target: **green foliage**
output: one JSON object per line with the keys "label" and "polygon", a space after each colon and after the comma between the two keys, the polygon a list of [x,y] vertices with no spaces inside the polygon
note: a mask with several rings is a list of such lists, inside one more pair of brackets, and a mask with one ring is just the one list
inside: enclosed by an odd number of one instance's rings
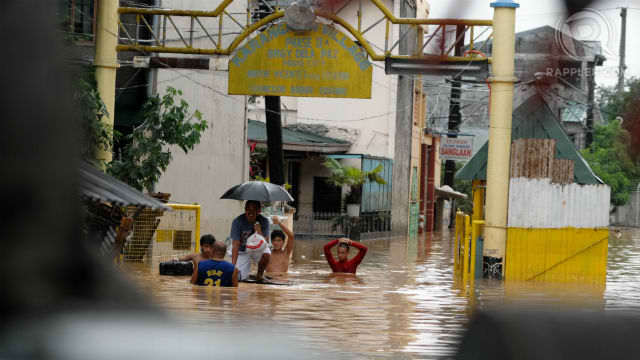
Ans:
{"label": "green foliage", "polygon": [[[592,169],[605,183],[611,187],[611,203],[617,207],[626,204],[629,199],[629,188],[631,181],[640,177],[640,144],[637,139],[640,134],[640,79],[636,78],[626,79],[626,89],[622,94],[618,94],[616,87],[598,87],[598,102],[605,121],[605,125],[595,127],[594,132],[593,142],[589,148],[583,150],[582,154]],[[622,125],[619,119],[623,120]]]}
{"label": "green foliage", "polygon": [[629,152],[630,137],[627,131],[621,127],[619,121],[613,120],[607,124],[600,126],[596,126],[594,130],[594,139],[591,147],[583,150],[582,154],[593,170],[605,183],[611,187],[611,204],[618,206],[628,203],[629,193],[628,188],[631,182],[630,180],[640,176],[640,168],[637,162],[633,160]]}
{"label": "green foliage", "polygon": [[188,103],[183,99],[177,100],[176,97],[182,97],[182,92],[171,87],[167,87],[166,93],[161,97],[157,94],[149,99],[142,107],[143,123],[124,139],[130,144],[122,150],[122,159],[115,160],[109,164],[108,171],[115,177],[140,190],[151,189],[153,183],[157,182],[160,176],[167,168],[172,159],[171,146],[176,146],[183,150],[185,154],[192,150],[200,141],[201,135],[208,127],[207,121],[202,119],[202,114],[197,110],[190,114]]}
{"label": "green foliage", "polygon": [[625,118],[625,125],[627,120],[625,116],[630,114],[640,97],[640,78],[635,78],[625,79],[625,91],[620,95],[618,95],[616,86],[604,87],[597,87],[597,99],[600,109],[604,111],[603,115],[608,122],[612,121],[618,116]]}
{"label": "green foliage", "polygon": [[383,169],[381,164],[371,171],[364,171],[361,169],[351,166],[344,165],[332,158],[326,158],[323,165],[331,171],[331,175],[327,181],[332,185],[341,187],[347,185],[349,188],[347,195],[343,201],[349,204],[360,204],[362,196],[362,187],[365,183],[372,182],[385,185],[386,182],[380,175]]}
{"label": "green foliage", "polygon": [[95,70],[91,67],[87,67],[82,69],[75,83],[74,100],[80,116],[79,131],[80,146],[81,158],[97,167],[101,166],[96,159],[99,151],[107,151],[113,148],[114,138],[118,138],[121,135],[110,126],[102,122],[102,118],[108,115],[107,109],[98,92],[95,77]]}

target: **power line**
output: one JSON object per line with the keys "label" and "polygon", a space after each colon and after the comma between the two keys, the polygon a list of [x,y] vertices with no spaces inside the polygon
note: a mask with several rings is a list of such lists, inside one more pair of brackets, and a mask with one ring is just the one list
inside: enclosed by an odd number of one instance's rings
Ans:
{"label": "power line", "polygon": [[583,103],[583,102],[578,101],[569,99],[561,95],[554,90],[544,92],[547,94],[554,95],[562,99],[568,105],[581,105],[587,107],[592,107],[596,110],[600,112],[608,114],[614,116],[620,116],[620,114],[618,114],[612,113],[602,109],[594,104]]}

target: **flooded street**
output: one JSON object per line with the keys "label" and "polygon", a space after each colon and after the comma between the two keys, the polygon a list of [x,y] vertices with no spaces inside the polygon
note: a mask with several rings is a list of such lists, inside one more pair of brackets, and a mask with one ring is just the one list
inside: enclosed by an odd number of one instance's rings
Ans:
{"label": "flooded street", "polygon": [[259,323],[282,328],[266,335],[279,342],[279,336],[299,335],[305,349],[329,357],[333,355],[348,358],[440,358],[452,354],[473,308],[486,308],[505,304],[518,305],[571,307],[575,309],[617,311],[625,310],[640,311],[640,230],[624,230],[620,239],[610,238],[606,287],[564,284],[516,284],[485,280],[478,280],[474,287],[464,289],[453,281],[453,243],[448,232],[411,239],[402,238],[365,241],[369,250],[356,275],[333,275],[325,261],[322,248],[325,242],[320,240],[297,240],[288,278],[294,286],[267,286],[241,283],[239,289],[222,289],[190,286],[187,277],[158,276],[157,264],[127,265],[124,269],[139,286],[150,293],[156,303],[166,309],[180,321],[190,325],[247,328]]}

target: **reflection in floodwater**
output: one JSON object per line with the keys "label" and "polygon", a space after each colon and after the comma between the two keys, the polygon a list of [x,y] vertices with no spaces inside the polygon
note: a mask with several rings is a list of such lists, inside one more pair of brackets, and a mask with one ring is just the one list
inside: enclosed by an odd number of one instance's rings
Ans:
{"label": "reflection in floodwater", "polygon": [[123,269],[143,288],[149,291],[158,304],[170,310],[181,321],[194,326],[219,326],[231,328],[247,328],[256,324],[277,325],[283,333],[267,334],[277,341],[280,336],[304,335],[299,340],[311,352],[350,358],[395,358],[440,357],[452,354],[473,309],[517,305],[544,307],[569,307],[575,309],[617,311],[640,311],[640,231],[628,230],[620,239],[610,239],[607,286],[595,285],[529,283],[514,283],[479,279],[472,288],[453,281],[452,240],[448,232],[414,238],[401,238],[366,241],[369,250],[356,275],[332,274],[323,256],[323,240],[297,241],[289,274],[283,278],[294,282],[294,286],[272,286],[241,283],[239,289],[192,287],[186,277],[159,277],[157,264],[128,265]]}

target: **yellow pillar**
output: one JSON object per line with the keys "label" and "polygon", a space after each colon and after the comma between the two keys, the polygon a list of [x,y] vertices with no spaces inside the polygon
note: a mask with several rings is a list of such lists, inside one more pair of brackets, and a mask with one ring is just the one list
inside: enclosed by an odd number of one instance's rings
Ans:
{"label": "yellow pillar", "polygon": [[[108,115],[103,117],[102,121],[112,127],[114,123],[115,97],[116,69],[118,68],[116,51],[118,31],[118,0],[97,0],[96,38],[94,62],[96,69],[96,73],[97,89],[107,109]],[[109,148],[107,151],[102,150],[97,154],[98,159],[109,163],[112,159],[112,152]]]}
{"label": "yellow pillar", "polygon": [[485,190],[484,181],[480,180],[472,180],[472,186],[473,208],[472,221],[477,221],[484,220],[484,198]]}
{"label": "yellow pillar", "polygon": [[[514,76],[515,40],[515,10],[520,5],[510,0],[495,2],[490,5],[494,8],[493,31],[492,76],[489,80],[492,84],[487,174],[487,194],[485,221],[485,235],[483,255],[488,258],[489,264],[504,262],[507,233],[507,220],[512,118],[513,84],[517,80]],[[490,275],[501,277],[503,272],[503,267],[493,267],[502,271]]]}

